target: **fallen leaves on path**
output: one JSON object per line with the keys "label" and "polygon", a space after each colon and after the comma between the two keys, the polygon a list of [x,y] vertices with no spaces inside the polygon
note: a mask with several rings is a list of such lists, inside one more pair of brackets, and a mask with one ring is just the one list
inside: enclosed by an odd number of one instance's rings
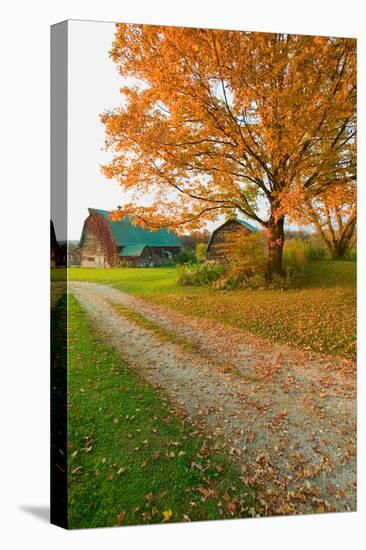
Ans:
{"label": "fallen leaves on path", "polygon": [[[172,313],[111,288],[85,283],[72,283],[73,291],[82,304],[103,328],[106,337],[143,376],[167,392],[179,411],[196,422],[202,432],[214,440],[216,445],[242,467],[242,481],[255,488],[262,506],[261,515],[294,514],[350,510],[356,507],[356,438],[356,381],[354,363],[348,360],[301,351],[267,341],[212,321],[199,320]],[[136,311],[161,327],[176,331],[177,335],[195,343],[191,353],[175,343],[164,341],[163,332],[158,336],[116,313],[113,307],[117,302]],[[228,497],[225,506],[229,515],[235,515],[239,504]],[[179,454],[179,442],[170,442],[174,450],[167,452],[167,458],[174,460]],[[210,487],[202,487],[200,491],[202,499],[211,498]],[[202,472],[203,468],[198,459],[190,463],[190,467]],[[151,458],[156,461],[161,455],[156,451]],[[215,472],[221,473],[219,464]]]}

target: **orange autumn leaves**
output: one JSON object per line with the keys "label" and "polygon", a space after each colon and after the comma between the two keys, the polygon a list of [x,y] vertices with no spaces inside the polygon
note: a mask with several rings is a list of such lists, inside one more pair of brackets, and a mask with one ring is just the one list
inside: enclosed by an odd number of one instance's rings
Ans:
{"label": "orange autumn leaves", "polygon": [[[267,227],[281,216],[302,220],[304,201],[325,197],[329,190],[339,206],[343,200],[343,188],[355,182],[356,96],[356,42],[352,39],[277,34],[117,24],[111,56],[122,76],[135,78],[134,85],[122,87],[124,105],[101,115],[106,134],[106,147],[114,154],[111,162],[103,167],[104,175],[117,180],[133,197],[115,216],[134,215],[136,223],[196,230],[223,213],[238,213]],[[153,198],[151,205],[144,207],[142,198],[146,192]]]}

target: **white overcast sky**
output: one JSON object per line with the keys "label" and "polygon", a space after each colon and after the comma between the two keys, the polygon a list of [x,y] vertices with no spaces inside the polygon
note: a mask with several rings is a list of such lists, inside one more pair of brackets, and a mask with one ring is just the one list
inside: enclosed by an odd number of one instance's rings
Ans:
{"label": "white overcast sky", "polygon": [[85,21],[69,21],[68,61],[69,79],[68,106],[68,239],[80,239],[83,222],[88,215],[87,208],[114,209],[122,201],[123,192],[120,186],[112,180],[107,179],[100,173],[100,166],[110,158],[102,149],[104,145],[104,129],[98,116],[106,109],[115,107],[122,102],[119,90],[122,85],[121,79],[108,53],[111,48],[115,30],[115,23]]}

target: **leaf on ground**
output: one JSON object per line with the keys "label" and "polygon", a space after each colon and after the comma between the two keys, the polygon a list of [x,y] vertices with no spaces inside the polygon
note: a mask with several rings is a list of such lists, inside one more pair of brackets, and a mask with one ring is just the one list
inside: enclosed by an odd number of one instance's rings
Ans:
{"label": "leaf on ground", "polygon": [[165,522],[169,521],[172,515],[172,511],[173,510],[170,509],[166,510],[162,512],[163,518],[163,522]]}
{"label": "leaf on ground", "polygon": [[117,523],[119,524],[124,520],[126,513],[127,512],[123,511],[118,514],[117,515],[116,520],[117,518]]}

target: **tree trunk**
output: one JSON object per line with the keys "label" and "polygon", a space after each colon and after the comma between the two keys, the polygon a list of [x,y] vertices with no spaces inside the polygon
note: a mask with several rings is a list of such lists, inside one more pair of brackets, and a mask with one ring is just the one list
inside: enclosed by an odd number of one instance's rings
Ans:
{"label": "tree trunk", "polygon": [[271,216],[268,226],[268,254],[267,277],[270,281],[274,275],[278,275],[284,278],[284,271],[282,265],[284,238],[284,217],[282,217],[275,219]]}
{"label": "tree trunk", "polygon": [[336,260],[340,259],[345,255],[337,244],[331,249],[330,253],[330,257],[332,260]]}
{"label": "tree trunk", "polygon": [[[325,221],[321,219],[321,217],[312,206],[310,201],[309,204],[313,222],[319,235],[322,239],[329,250],[330,258],[335,260],[343,258],[355,243],[355,234],[357,218],[356,217],[356,207],[354,206],[348,216],[348,220],[344,221],[337,208],[335,208],[332,215],[328,207],[325,212]],[[333,227],[334,219],[336,220],[337,224],[336,228]]]}
{"label": "tree trunk", "polygon": [[351,248],[354,241],[353,238],[355,234],[356,224],[356,217],[354,217],[349,219],[347,223],[344,227],[340,237],[335,246],[335,254],[333,255],[333,259],[339,259],[344,257],[348,253]]}

